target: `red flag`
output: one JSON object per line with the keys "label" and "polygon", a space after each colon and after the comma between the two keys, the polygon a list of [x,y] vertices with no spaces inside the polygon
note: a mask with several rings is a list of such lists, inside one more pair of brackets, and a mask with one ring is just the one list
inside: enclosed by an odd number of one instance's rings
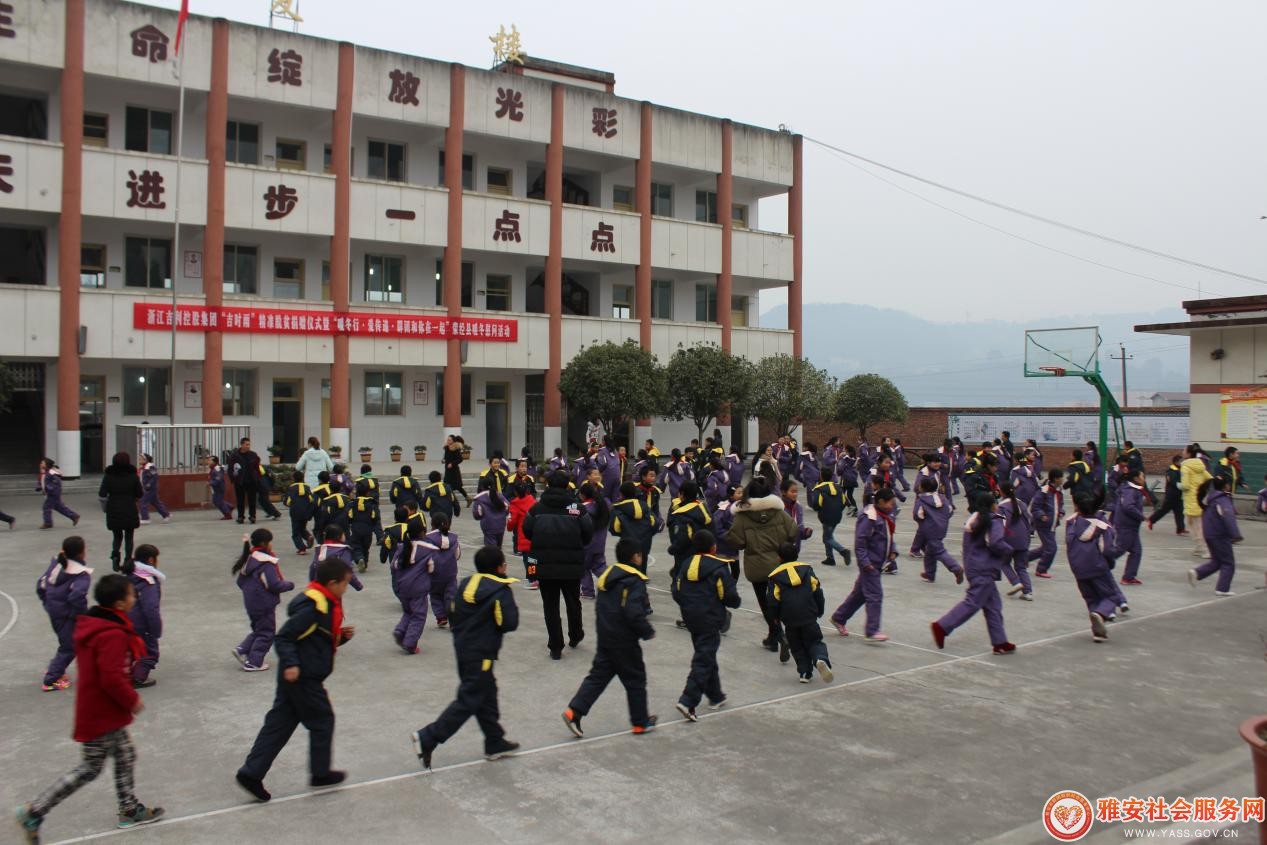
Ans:
{"label": "red flag", "polygon": [[184,25],[189,15],[188,0],[182,0],[178,20],[174,50],[175,54],[179,55]]}

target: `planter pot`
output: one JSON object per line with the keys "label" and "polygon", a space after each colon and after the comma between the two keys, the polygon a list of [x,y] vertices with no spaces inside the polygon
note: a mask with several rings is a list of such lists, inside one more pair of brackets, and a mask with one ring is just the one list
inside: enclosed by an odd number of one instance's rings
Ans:
{"label": "planter pot", "polygon": [[416,461],[425,462],[427,454],[425,451],[415,451],[414,455]]}
{"label": "planter pot", "polygon": [[361,452],[359,454],[360,460],[364,463],[368,463],[372,462],[373,458],[373,452]]}
{"label": "planter pot", "polygon": [[391,452],[390,454],[392,462],[400,462],[402,459],[402,452]]}
{"label": "planter pot", "polygon": [[276,455],[269,455],[269,461],[270,465],[276,465],[281,463],[281,457]]}
{"label": "planter pot", "polygon": [[462,449],[462,456],[464,461],[471,459],[472,452],[470,448]]}
{"label": "planter pot", "polygon": [[282,494],[278,492],[269,492],[269,501],[273,503],[280,503],[282,499]]}
{"label": "planter pot", "polygon": [[[1239,730],[1242,738],[1250,747],[1255,777],[1255,795],[1267,795],[1267,715],[1260,715],[1249,718],[1242,723]],[[1259,825],[1258,842],[1262,845],[1267,845],[1267,825]]]}

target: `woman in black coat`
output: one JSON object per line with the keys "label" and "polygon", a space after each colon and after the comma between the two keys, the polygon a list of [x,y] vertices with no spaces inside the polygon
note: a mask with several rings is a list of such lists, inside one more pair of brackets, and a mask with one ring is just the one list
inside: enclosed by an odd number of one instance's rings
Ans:
{"label": "woman in black coat", "polygon": [[120,546],[130,561],[133,553],[133,532],[140,525],[137,504],[143,493],[137,469],[132,463],[128,452],[119,452],[114,455],[110,466],[106,468],[98,493],[106,512],[106,526],[113,534],[111,557],[115,571],[119,571],[121,565]]}
{"label": "woman in black coat", "polygon": [[460,466],[463,461],[464,440],[460,436],[450,435],[446,439],[443,456],[444,468],[443,481],[451,490],[464,496],[469,507],[472,499],[464,488]]}

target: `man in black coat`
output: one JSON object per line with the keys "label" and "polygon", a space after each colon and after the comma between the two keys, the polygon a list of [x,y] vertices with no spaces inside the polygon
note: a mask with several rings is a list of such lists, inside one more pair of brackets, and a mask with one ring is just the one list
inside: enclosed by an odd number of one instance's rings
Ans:
{"label": "man in black coat", "polygon": [[251,448],[251,441],[247,436],[240,440],[239,450],[233,453],[228,462],[228,473],[234,485],[237,510],[237,523],[242,524],[244,520],[244,513],[249,512],[250,523],[254,524],[256,520],[257,496],[260,485],[260,458]]}
{"label": "man in black coat", "polygon": [[537,572],[548,634],[548,647],[552,660],[561,659],[563,644],[562,626],[559,614],[559,599],[562,594],[568,618],[568,645],[574,648],[584,637],[580,596],[580,583],[585,569],[585,549],[592,538],[594,529],[589,515],[568,490],[569,478],[565,472],[557,471],[549,477],[547,488],[540,499],[529,511],[523,522],[523,534],[532,542],[532,552],[537,561]]}

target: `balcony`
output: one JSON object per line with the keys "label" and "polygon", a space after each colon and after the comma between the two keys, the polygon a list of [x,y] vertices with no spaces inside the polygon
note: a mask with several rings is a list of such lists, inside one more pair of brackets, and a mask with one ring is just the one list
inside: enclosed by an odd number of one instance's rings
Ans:
{"label": "balcony", "polygon": [[710,274],[718,274],[721,270],[721,229],[719,225],[668,218],[656,217],[652,221],[652,263],[654,267]]}
{"label": "balcony", "polygon": [[[225,226],[235,228],[325,236],[333,235],[334,177],[306,172],[230,164],[226,166],[225,187]],[[270,204],[268,196],[276,197]]]}
{"label": "balcony", "polygon": [[564,259],[575,260],[597,261],[616,264],[638,265],[640,256],[640,217],[635,213],[579,206],[564,206],[563,213],[562,253]]}
{"label": "balcony", "polygon": [[793,334],[790,330],[749,328],[737,328],[732,328],[732,354],[754,362],[776,355],[791,355],[793,347]]}
{"label": "balcony", "polygon": [[61,145],[41,140],[5,136],[0,139],[0,155],[11,156],[12,175],[4,177],[4,181],[14,189],[10,192],[0,192],[0,209],[14,209],[26,211],[58,213],[60,208],[61,174]]}
{"label": "balcony", "polygon": [[[103,148],[83,150],[82,210],[85,215],[157,222],[175,223],[175,184],[177,160],[174,156],[141,153]],[[184,158],[180,163],[181,183],[181,224],[204,225],[206,218],[206,189],[207,165],[205,161]]]}
{"label": "balcony", "polygon": [[[447,243],[447,212],[448,192],[445,188],[423,187],[400,182],[353,179],[351,194],[351,238],[392,243],[404,243],[444,247]],[[333,192],[326,214],[332,221],[333,197]]]}
{"label": "balcony", "polygon": [[743,229],[734,229],[732,237],[732,275],[761,279],[770,279],[788,282],[792,281],[792,253],[793,239],[791,235]]}

